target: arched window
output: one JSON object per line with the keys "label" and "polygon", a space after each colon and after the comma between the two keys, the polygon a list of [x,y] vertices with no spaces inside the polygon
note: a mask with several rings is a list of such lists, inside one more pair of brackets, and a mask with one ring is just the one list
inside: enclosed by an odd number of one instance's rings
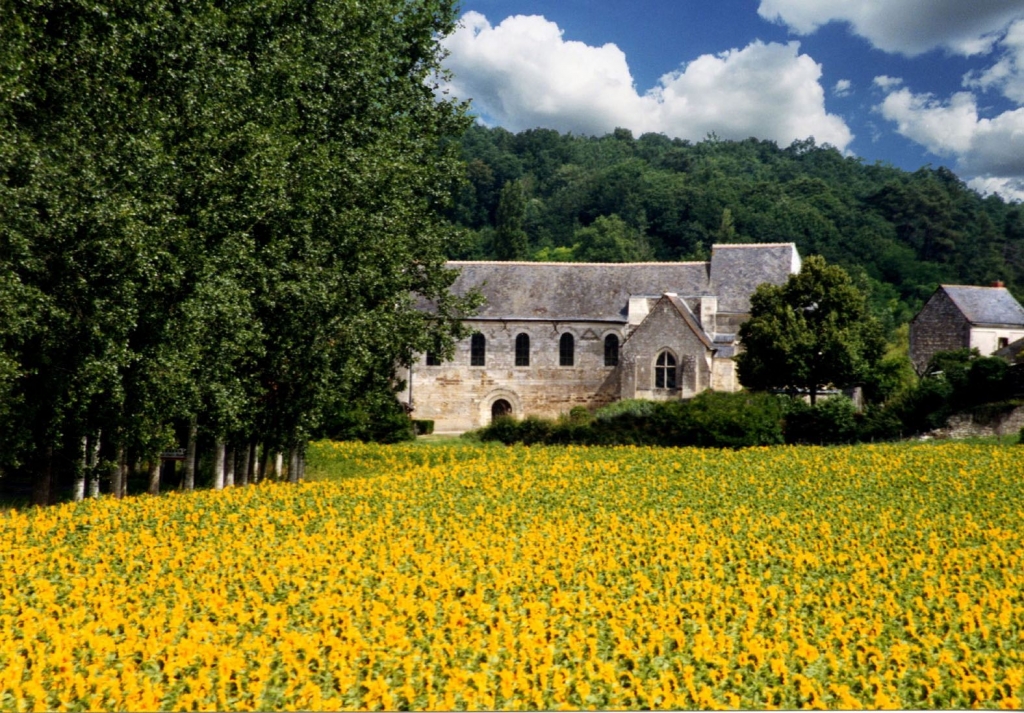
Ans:
{"label": "arched window", "polygon": [[605,337],[604,346],[604,365],[607,367],[613,367],[618,365],[619,359],[619,340],[616,335],[611,334]]}
{"label": "arched window", "polygon": [[480,333],[474,333],[471,338],[471,366],[485,366],[486,358],[486,338]]}
{"label": "arched window", "polygon": [[655,388],[664,389],[676,389],[676,359],[669,351],[663,351],[658,355],[655,366]]}
{"label": "arched window", "polygon": [[565,333],[560,337],[559,350],[559,360],[560,366],[574,366],[574,336],[570,333]]}
{"label": "arched window", "polygon": [[528,334],[521,333],[516,337],[515,344],[515,366],[520,367],[530,366],[530,339]]}

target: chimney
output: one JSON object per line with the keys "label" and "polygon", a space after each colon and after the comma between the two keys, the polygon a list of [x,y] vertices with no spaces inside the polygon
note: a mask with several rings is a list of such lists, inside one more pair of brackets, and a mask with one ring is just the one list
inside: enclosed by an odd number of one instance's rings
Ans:
{"label": "chimney", "polygon": [[998,288],[1002,288],[1005,286],[1003,281],[1001,280],[996,280],[991,283],[991,287]]}

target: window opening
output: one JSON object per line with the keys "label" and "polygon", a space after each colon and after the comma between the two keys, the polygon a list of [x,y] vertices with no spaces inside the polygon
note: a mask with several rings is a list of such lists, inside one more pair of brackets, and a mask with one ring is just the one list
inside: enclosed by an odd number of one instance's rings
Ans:
{"label": "window opening", "polygon": [[618,365],[619,359],[619,340],[616,335],[612,334],[605,337],[604,348],[604,365],[607,367],[613,367]]}
{"label": "window opening", "polygon": [[655,367],[655,388],[676,389],[676,361],[674,356],[667,351],[663,351],[658,355]]}
{"label": "window opening", "polygon": [[570,333],[565,333],[560,337],[559,350],[559,360],[560,366],[574,366],[574,336]]}
{"label": "window opening", "polygon": [[480,333],[474,333],[471,339],[471,366],[485,366],[486,360],[486,338]]}
{"label": "window opening", "polygon": [[530,339],[527,334],[521,333],[516,337],[515,344],[515,366],[520,367],[530,366]]}

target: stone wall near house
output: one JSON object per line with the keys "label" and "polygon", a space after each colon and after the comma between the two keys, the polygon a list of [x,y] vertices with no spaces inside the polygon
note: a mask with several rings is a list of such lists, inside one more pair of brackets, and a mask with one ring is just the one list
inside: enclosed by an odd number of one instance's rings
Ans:
{"label": "stone wall near house", "polygon": [[933,438],[949,439],[975,437],[988,437],[995,436],[1016,438],[1024,424],[1024,405],[998,414],[988,414],[982,415],[967,413],[956,414],[950,417],[947,428],[934,430],[928,435]]}

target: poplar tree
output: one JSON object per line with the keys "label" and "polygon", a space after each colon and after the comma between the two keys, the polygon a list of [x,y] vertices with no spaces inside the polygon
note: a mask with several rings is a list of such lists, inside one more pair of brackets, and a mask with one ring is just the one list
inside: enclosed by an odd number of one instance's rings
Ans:
{"label": "poplar tree", "polygon": [[[162,0],[42,3],[11,0],[0,14],[0,449],[4,474],[27,473],[40,503],[71,487],[85,441],[98,444],[102,470],[122,476],[121,462],[149,463],[150,489],[159,489],[158,452],[183,437],[216,443],[258,441],[273,452],[302,449],[338,393],[356,396],[369,373],[390,383],[415,352],[452,342],[467,304],[447,293],[455,275],[444,267],[446,250],[457,234],[441,217],[462,173],[451,141],[468,125],[463,105],[435,94],[442,53],[438,40],[455,28],[456,8],[449,0],[295,0],[179,3]],[[419,297],[435,305],[429,316],[417,308]]]}

